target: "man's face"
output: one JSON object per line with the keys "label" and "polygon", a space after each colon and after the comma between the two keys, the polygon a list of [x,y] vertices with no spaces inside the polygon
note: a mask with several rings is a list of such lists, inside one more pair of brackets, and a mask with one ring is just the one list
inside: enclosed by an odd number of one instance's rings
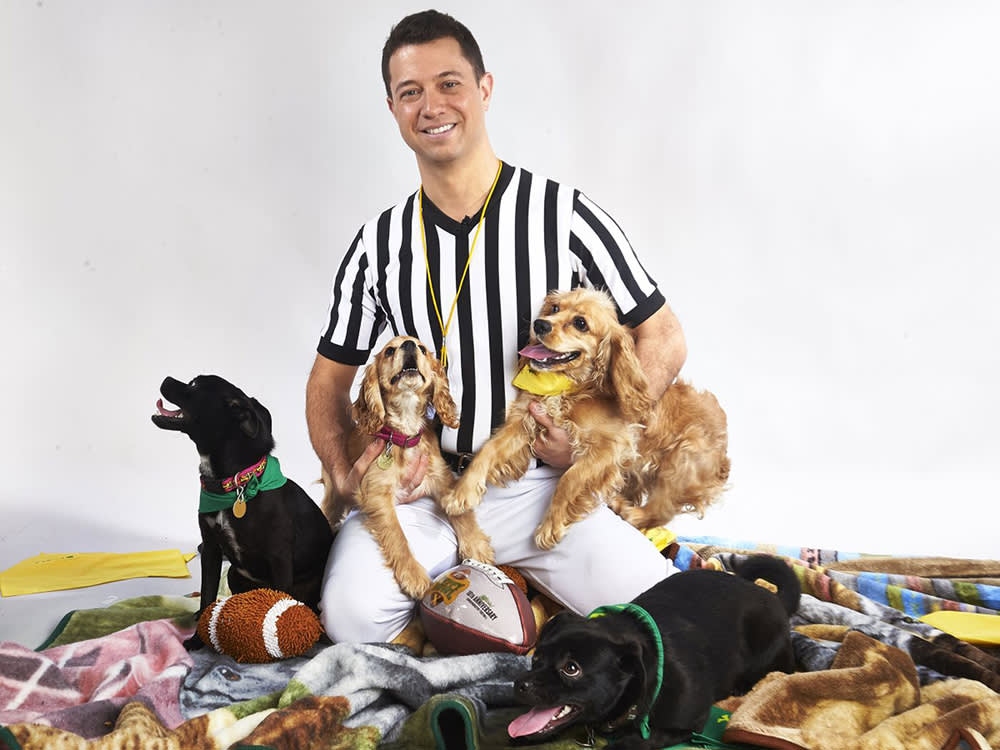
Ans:
{"label": "man's face", "polygon": [[444,164],[471,153],[487,142],[485,120],[492,89],[492,76],[487,73],[477,82],[472,65],[462,54],[458,42],[452,38],[443,38],[428,43],[401,47],[389,58],[390,94],[388,104],[404,140],[416,154],[418,159],[437,164]]}

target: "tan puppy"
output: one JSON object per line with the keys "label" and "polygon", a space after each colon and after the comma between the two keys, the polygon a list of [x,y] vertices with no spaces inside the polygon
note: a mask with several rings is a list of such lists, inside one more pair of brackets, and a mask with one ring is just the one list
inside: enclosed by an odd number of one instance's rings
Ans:
{"label": "tan puppy", "polygon": [[[546,550],[559,542],[571,524],[590,513],[602,500],[639,529],[662,525],[681,512],[701,512],[722,493],[729,473],[726,418],[715,397],[677,380],[656,404],[647,396],[647,381],[636,356],[632,335],[618,320],[615,305],[606,293],[580,288],[548,295],[533,328],[532,344],[521,350],[521,364],[527,368],[514,384],[536,390],[536,394],[522,390],[510,405],[505,422],[483,446],[442,504],[448,513],[466,512],[479,504],[487,482],[502,485],[525,474],[532,456],[531,448],[540,428],[529,412],[529,403],[538,399],[557,426],[568,432],[575,460],[560,479],[547,514],[536,531],[535,544]],[[548,395],[537,394],[562,388],[566,390]]]}
{"label": "tan puppy", "polygon": [[[393,571],[396,581],[407,595],[419,600],[431,583],[426,571],[413,556],[394,509],[400,494],[400,480],[407,468],[423,454],[429,458],[426,473],[417,493],[437,500],[453,487],[454,476],[441,455],[438,440],[432,426],[431,406],[444,424],[455,428],[459,423],[443,368],[417,339],[399,336],[392,339],[366,368],[359,394],[352,408],[355,428],[348,441],[349,461],[355,461],[375,437],[386,439],[386,449],[364,475],[354,500],[364,516],[364,523],[381,549],[387,565]],[[448,515],[457,535],[460,559],[469,558],[491,563],[494,556],[489,539],[477,524],[472,511]],[[325,494],[321,508],[333,527],[338,524],[347,507],[333,492],[332,482],[324,470]]]}

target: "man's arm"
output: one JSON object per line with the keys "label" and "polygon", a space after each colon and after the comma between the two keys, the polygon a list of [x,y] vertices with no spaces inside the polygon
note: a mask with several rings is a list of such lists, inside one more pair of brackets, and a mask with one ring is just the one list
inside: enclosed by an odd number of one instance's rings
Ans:
{"label": "man's arm", "polygon": [[649,382],[649,395],[656,402],[676,378],[686,360],[687,352],[686,340],[679,321],[668,305],[664,303],[657,311],[633,330],[636,347],[636,354]]}
{"label": "man's arm", "polygon": [[347,453],[347,440],[353,425],[350,415],[350,390],[358,367],[336,362],[318,354],[308,379],[306,393],[306,417],[309,434],[314,450],[333,481],[336,494],[344,498],[352,497],[367,467],[378,454],[377,447],[370,446],[357,463],[362,463],[368,453],[372,453],[371,459],[361,468],[352,463]]}

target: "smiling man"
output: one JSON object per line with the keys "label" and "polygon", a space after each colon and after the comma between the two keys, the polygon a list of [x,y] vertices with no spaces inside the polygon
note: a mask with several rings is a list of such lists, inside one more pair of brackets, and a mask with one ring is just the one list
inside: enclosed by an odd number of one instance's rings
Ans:
{"label": "smiling man", "polygon": [[[453,470],[459,473],[505,415],[520,350],[528,343],[531,322],[548,291],[585,285],[608,290],[624,323],[632,327],[653,397],[658,397],[673,381],[687,356],[682,330],[654,281],[647,275],[618,224],[583,192],[499,160],[490,143],[485,122],[495,82],[469,29],[450,16],[431,10],[404,17],[392,30],[383,48],[382,67],[388,106],[403,139],[415,154],[421,185],[412,195],[364,224],[351,243],[335,275],[328,315],[307,389],[307,417],[312,443],[340,495],[350,498],[384,445],[377,439],[354,465],[347,460],[345,439],[350,431],[350,390],[358,367],[366,363],[384,329],[422,339],[447,366],[451,391],[461,412],[460,426],[441,430],[441,447]],[[492,541],[498,563],[515,565],[540,590],[579,614],[604,604],[628,601],[675,570],[643,535],[603,505],[574,526],[553,550],[537,549],[533,537],[562,471],[573,462],[568,439],[543,413],[534,414],[544,433],[533,447],[538,460],[523,479],[506,487],[490,487],[475,514]],[[321,606],[324,629],[334,641],[385,641],[400,633],[414,614],[415,602],[402,593],[355,510],[343,522],[330,554]],[[458,562],[454,532],[431,498],[402,497],[396,510],[413,552],[432,578]],[[420,469],[409,480],[409,488],[419,485]]]}

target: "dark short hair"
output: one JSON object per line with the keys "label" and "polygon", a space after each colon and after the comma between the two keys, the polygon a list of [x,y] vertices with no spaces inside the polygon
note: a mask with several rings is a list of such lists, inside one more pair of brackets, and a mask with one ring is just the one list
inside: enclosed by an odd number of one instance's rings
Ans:
{"label": "dark short hair", "polygon": [[405,17],[392,28],[383,48],[381,66],[386,93],[391,99],[389,64],[391,56],[403,46],[428,43],[444,38],[454,38],[460,46],[463,55],[472,67],[478,83],[486,72],[478,43],[468,28],[450,15],[434,10],[425,10]]}

